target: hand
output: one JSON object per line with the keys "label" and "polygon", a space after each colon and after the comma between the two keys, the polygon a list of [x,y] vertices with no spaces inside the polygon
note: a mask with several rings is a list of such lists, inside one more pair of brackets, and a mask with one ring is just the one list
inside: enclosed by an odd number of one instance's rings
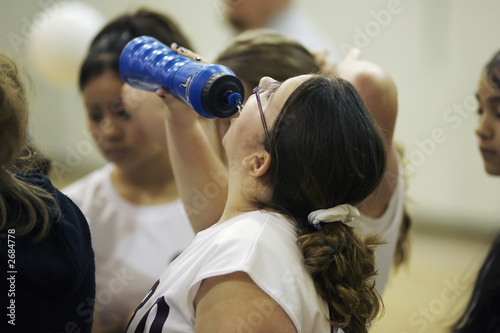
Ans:
{"label": "hand", "polygon": [[338,76],[343,77],[343,73],[347,71],[352,71],[354,67],[355,68],[357,69],[361,63],[360,54],[361,56],[361,50],[357,48],[353,47],[347,52],[343,58],[336,66],[334,75]]}
{"label": "hand", "polygon": [[170,47],[171,47],[172,50],[177,52],[178,54],[188,58],[189,59],[202,63],[207,63],[200,55],[195,53],[190,50],[180,46],[179,47],[176,43],[172,43]]}
{"label": "hand", "polygon": [[166,112],[166,107],[158,97],[153,93],[148,91],[135,88],[125,83],[122,88],[122,98],[123,104],[133,120],[138,123],[146,135],[154,142],[160,143],[166,150],[167,145],[166,140],[165,124]]}
{"label": "hand", "polygon": [[329,62],[326,59],[328,52],[327,50],[321,50],[313,53],[313,55],[317,64],[320,68],[323,73],[330,75],[337,76],[341,76],[340,73],[344,68],[349,66],[360,59],[361,50],[354,47],[350,49],[339,63]]}
{"label": "hand", "polygon": [[[180,99],[171,94],[163,88],[161,88],[156,91],[156,95],[160,96],[167,107],[166,114],[167,124],[172,125],[177,129],[181,129],[188,128],[194,125],[199,116],[190,106]],[[207,63],[199,55],[183,47],[179,47],[176,43],[172,43],[170,47],[175,52],[189,59],[202,63]]]}

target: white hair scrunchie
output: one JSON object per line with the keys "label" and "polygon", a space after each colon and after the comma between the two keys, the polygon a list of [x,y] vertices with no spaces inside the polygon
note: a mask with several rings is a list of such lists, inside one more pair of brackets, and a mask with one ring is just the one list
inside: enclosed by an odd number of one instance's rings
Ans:
{"label": "white hair scrunchie", "polygon": [[351,205],[347,204],[343,204],[328,209],[324,209],[318,210],[311,212],[308,216],[308,220],[310,224],[314,226],[318,230],[322,229],[320,223],[324,223],[339,222],[348,223],[353,221],[355,217],[359,217],[360,215],[359,211]]}

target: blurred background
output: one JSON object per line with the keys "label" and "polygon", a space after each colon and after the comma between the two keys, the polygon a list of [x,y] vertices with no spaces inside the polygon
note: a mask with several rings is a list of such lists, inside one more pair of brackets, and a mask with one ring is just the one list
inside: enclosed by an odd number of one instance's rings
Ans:
{"label": "blurred background", "polygon": [[[394,273],[385,292],[386,314],[373,327],[373,332],[443,332],[468,298],[470,286],[485,255],[491,239],[500,229],[500,179],[485,175],[474,132],[477,119],[477,109],[474,97],[482,67],[500,47],[500,1],[404,0],[295,0],[301,9],[313,19],[331,41],[344,53],[352,47],[361,49],[362,58],[379,64],[394,77],[399,91],[399,114],[395,139],[404,146],[408,179],[409,210],[414,221],[410,264]],[[97,0],[68,1],[48,0],[3,0],[0,15],[0,49],[13,55],[23,63],[33,79],[31,94],[31,131],[39,147],[54,160],[53,182],[60,187],[101,166],[104,162],[87,131],[82,101],[77,88],[77,69],[90,40],[105,22],[124,11],[144,6],[162,11],[174,18],[191,40],[197,52],[208,58],[212,57],[227,44],[233,32],[222,16],[224,0],[157,1]]]}

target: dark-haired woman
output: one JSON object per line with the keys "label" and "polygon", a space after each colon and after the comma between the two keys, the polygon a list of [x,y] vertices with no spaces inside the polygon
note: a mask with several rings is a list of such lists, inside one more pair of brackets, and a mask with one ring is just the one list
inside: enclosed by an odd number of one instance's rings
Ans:
{"label": "dark-haired woman", "polygon": [[[119,71],[119,57],[124,46],[133,38],[144,35],[152,36],[167,44],[174,42],[188,46],[189,42],[171,18],[160,13],[146,9],[140,9],[134,12],[122,14],[108,23],[96,36],[81,67],[79,84],[87,115],[88,127],[97,147],[109,163],[62,190],[77,203],[87,218],[91,229],[96,257],[96,316],[94,332],[123,332],[132,312],[150,287],[159,277],[166,267],[194,239],[194,234],[179,197],[175,180],[172,173],[165,140],[154,140],[155,135],[165,138],[165,119],[163,103],[153,93],[142,92],[133,96],[135,103],[141,103],[141,107],[133,112],[122,104],[121,91],[124,84]],[[159,110],[149,113],[148,124],[144,124],[137,119],[146,109]],[[147,94],[153,95],[154,99],[148,99]]]}
{"label": "dark-haired woman", "polygon": [[[451,333],[492,333],[500,331],[500,304],[498,300],[500,296],[500,234],[498,234],[492,243],[488,254],[477,276],[471,297],[465,310],[457,321],[452,325]],[[480,78],[476,96],[478,103],[478,110],[479,120],[475,131],[479,141],[479,148],[483,159],[485,171],[491,176],[500,176],[500,52],[496,52],[484,67]]]}
{"label": "dark-haired woman", "polygon": [[[302,75],[279,83],[265,76],[247,101],[239,117],[232,120],[223,142],[228,161],[229,175],[226,205],[217,223],[198,234],[193,242],[168,268],[139,305],[129,324],[128,332],[233,332],[237,331],[286,332],[366,332],[371,321],[379,312],[381,305],[374,283],[374,248],[379,242],[377,237],[361,238],[349,224],[359,213],[354,206],[366,199],[379,185],[384,174],[386,161],[385,145],[377,125],[354,87],[343,79],[319,75]],[[183,135],[182,122],[183,114],[175,112],[177,101],[163,90],[158,90],[170,108],[167,124],[168,135]]]}

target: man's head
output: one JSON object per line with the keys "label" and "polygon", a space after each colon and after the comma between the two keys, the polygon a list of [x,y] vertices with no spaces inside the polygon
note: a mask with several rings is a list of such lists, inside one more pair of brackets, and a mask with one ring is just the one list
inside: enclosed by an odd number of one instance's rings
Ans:
{"label": "man's head", "polygon": [[226,4],[227,4],[225,13],[226,17],[233,27],[238,31],[243,31],[262,27],[265,23],[281,11],[293,1],[291,0],[226,0]]}

